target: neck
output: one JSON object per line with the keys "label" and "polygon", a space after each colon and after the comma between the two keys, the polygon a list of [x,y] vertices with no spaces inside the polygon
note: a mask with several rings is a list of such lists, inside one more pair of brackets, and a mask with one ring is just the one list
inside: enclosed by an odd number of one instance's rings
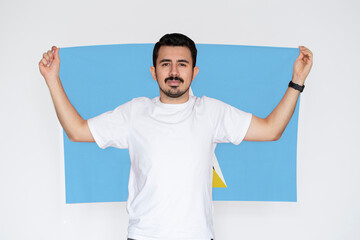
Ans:
{"label": "neck", "polygon": [[171,104],[179,104],[187,102],[189,99],[189,91],[188,91],[181,96],[177,98],[173,98],[169,97],[164,93],[161,90],[160,93],[160,100],[162,103]]}

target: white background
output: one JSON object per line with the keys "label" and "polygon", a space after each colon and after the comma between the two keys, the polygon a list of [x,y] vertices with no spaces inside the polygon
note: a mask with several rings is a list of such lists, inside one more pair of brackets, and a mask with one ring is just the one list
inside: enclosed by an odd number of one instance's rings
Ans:
{"label": "white background", "polygon": [[38,63],[43,53],[53,45],[63,47],[129,43],[154,43],[164,34],[170,32],[183,32],[199,43],[291,47],[306,46],[314,52],[314,64],[300,102],[298,145],[298,203],[257,202],[214,202],[215,209],[214,221],[216,240],[252,239],[360,239],[360,176],[359,137],[360,107],[359,46],[360,2],[355,0],[339,1],[328,0],[276,1],[204,1],[161,1],[155,0],[133,1],[76,1],[72,0],[54,1],[0,0],[0,195],[0,240],[18,239],[37,240],[61,239],[65,240],[126,240],[128,217],[124,203],[65,204],[64,168],[62,134],[47,87],[38,70]]}

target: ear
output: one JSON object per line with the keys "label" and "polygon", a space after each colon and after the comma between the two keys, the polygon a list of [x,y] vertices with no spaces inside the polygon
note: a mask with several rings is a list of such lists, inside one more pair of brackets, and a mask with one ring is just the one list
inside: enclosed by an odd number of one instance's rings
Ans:
{"label": "ear", "polygon": [[154,80],[157,81],[156,72],[156,70],[154,66],[151,66],[150,69],[151,74]]}
{"label": "ear", "polygon": [[193,70],[193,75],[192,82],[194,80],[197,75],[199,71],[199,67],[195,66]]}

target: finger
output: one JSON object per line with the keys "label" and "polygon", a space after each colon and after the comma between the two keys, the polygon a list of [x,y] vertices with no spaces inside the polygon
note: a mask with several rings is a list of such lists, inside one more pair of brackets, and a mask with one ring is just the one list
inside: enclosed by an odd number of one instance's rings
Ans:
{"label": "finger", "polygon": [[54,56],[56,60],[60,60],[59,54],[60,48],[58,48],[54,46],[53,45]]}
{"label": "finger", "polygon": [[50,57],[48,55],[46,51],[43,55],[43,59],[44,58],[48,61],[50,61]]}
{"label": "finger", "polygon": [[48,65],[46,64],[50,63],[44,58],[43,57],[41,61],[45,67],[46,66]]}
{"label": "finger", "polygon": [[312,53],[309,49],[305,48],[306,49],[302,49],[302,51],[307,53],[312,54]]}
{"label": "finger", "polygon": [[303,46],[298,46],[303,49],[309,49],[307,47]]}
{"label": "finger", "polygon": [[309,50],[309,49],[304,46],[299,46],[301,47],[301,51],[311,54],[313,53]]}
{"label": "finger", "polygon": [[312,60],[313,56],[312,52],[309,50],[304,50],[304,55],[311,60]]}
{"label": "finger", "polygon": [[299,46],[299,50],[302,52],[304,52],[308,50],[307,48],[303,46]]}
{"label": "finger", "polygon": [[300,51],[303,55],[303,56],[307,58],[312,59],[313,55],[311,51],[308,49],[300,49]]}
{"label": "finger", "polygon": [[301,47],[306,51],[312,52],[310,50],[310,49],[304,46]]}
{"label": "finger", "polygon": [[299,54],[296,60],[301,60],[304,56],[304,54],[301,50],[300,48],[299,51],[300,49]]}
{"label": "finger", "polygon": [[54,54],[53,54],[52,50],[49,50],[47,53],[50,59],[52,60],[54,58]]}

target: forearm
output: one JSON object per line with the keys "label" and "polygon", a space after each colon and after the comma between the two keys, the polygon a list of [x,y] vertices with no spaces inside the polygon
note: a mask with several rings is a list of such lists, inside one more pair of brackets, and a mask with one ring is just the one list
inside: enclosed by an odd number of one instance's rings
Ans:
{"label": "forearm", "polygon": [[[249,141],[271,141],[278,140],[281,136],[290,120],[295,110],[297,102],[299,97],[300,91],[297,90],[289,86],[283,97],[279,103],[271,113],[265,119],[257,117],[253,115],[249,128],[244,139],[244,140]],[[306,78],[309,73],[312,66],[313,58],[312,52],[305,47],[299,46],[300,51],[299,55],[295,61],[293,69],[293,75],[292,82],[301,86],[303,86]]]}
{"label": "forearm", "polygon": [[58,118],[69,139],[73,141],[79,133],[79,129],[81,129],[86,122],[78,113],[69,100],[65,92],[59,77],[55,77],[54,79],[46,79],[47,84],[51,94],[52,99],[56,112]]}
{"label": "forearm", "polygon": [[[279,139],[282,134],[283,133],[293,114],[295,110],[296,106],[300,93],[298,90],[294,89],[295,88],[288,87],[283,97],[279,103],[274,110],[270,113],[266,119],[276,139]],[[301,83],[297,80],[293,79],[293,82],[298,82],[299,84]]]}

